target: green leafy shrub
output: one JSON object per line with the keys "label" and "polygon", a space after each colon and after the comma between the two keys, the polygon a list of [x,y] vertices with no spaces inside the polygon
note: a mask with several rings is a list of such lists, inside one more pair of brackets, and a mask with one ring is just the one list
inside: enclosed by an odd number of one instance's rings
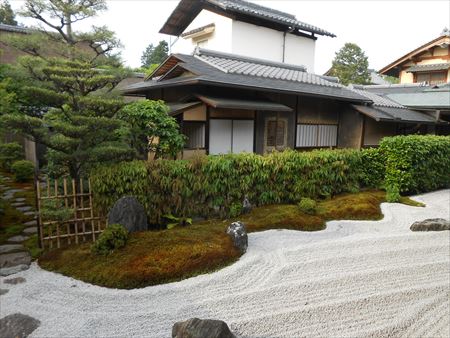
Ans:
{"label": "green leafy shrub", "polygon": [[398,186],[394,185],[392,186],[388,186],[386,192],[386,201],[389,203],[395,203],[400,202],[401,197],[400,192]]}
{"label": "green leafy shrub", "polygon": [[14,178],[16,182],[26,182],[32,180],[34,175],[35,169],[33,162],[26,160],[21,160],[14,162],[11,167],[11,171],[14,175],[15,178]]}
{"label": "green leafy shrub", "polygon": [[409,194],[423,192],[450,187],[450,136],[422,135],[409,135],[384,138],[380,144],[380,150],[383,154],[386,160],[386,168],[385,183],[386,189],[393,189],[398,188],[400,193],[405,193]]}
{"label": "green leafy shrub", "polygon": [[59,199],[48,199],[41,202],[40,210],[41,218],[45,221],[50,221],[63,222],[71,219],[74,214],[74,210],[70,208],[65,207],[63,200]]}
{"label": "green leafy shrub", "polygon": [[242,214],[243,208],[241,203],[233,203],[230,208],[229,215],[230,218],[234,218],[237,217]]}
{"label": "green leafy shrub", "polygon": [[177,226],[185,226],[192,225],[192,218],[182,217],[177,217],[171,214],[167,214],[169,215],[164,215],[163,217],[166,224],[167,229],[169,229],[169,230]]}
{"label": "green leafy shrub", "polygon": [[361,182],[363,186],[367,187],[378,188],[383,186],[385,175],[385,167],[386,163],[385,158],[383,154],[379,148],[369,148],[361,150],[362,162],[362,175]]}
{"label": "green leafy shrub", "polygon": [[95,202],[100,210],[107,212],[117,199],[125,195],[135,195],[146,209],[151,223],[160,223],[163,215],[173,214],[182,217],[200,216],[205,217],[217,216],[227,217],[236,212],[236,205],[241,206],[246,195],[254,206],[284,203],[296,203],[302,197],[317,198],[330,196],[358,189],[361,183],[362,171],[362,163],[361,152],[357,150],[320,150],[309,152],[288,151],[276,152],[263,156],[255,154],[235,154],[199,157],[193,160],[176,160],[160,159],[148,162],[140,161],[121,163],[116,165],[99,167],[91,173],[92,186],[96,197]]}
{"label": "green leafy shrub", "polygon": [[11,142],[13,143],[0,143],[0,164],[1,168],[7,171],[10,171],[13,163],[22,159],[24,159],[24,152],[23,148],[20,144],[16,142]]}
{"label": "green leafy shrub", "polygon": [[317,208],[317,203],[313,199],[307,198],[301,198],[300,202],[298,204],[299,209],[303,212],[307,214],[312,215],[316,214]]}
{"label": "green leafy shrub", "polygon": [[111,224],[105,229],[96,241],[92,244],[91,249],[92,253],[99,255],[105,255],[110,253],[115,250],[119,249],[125,246],[128,238],[128,232],[122,225],[118,224]]}

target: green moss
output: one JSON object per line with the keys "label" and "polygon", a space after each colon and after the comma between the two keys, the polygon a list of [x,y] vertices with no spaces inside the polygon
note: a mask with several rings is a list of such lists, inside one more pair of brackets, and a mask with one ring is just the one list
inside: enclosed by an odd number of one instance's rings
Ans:
{"label": "green moss", "polygon": [[380,203],[385,202],[385,191],[365,191],[355,194],[344,194],[317,203],[317,215],[309,215],[301,212],[297,205],[268,205],[255,208],[249,213],[236,218],[225,220],[209,220],[195,223],[191,226],[179,227],[169,230],[143,232],[131,234],[126,246],[106,256],[99,256],[91,253],[89,243],[46,252],[39,259],[39,263],[43,268],[101,286],[128,289],[176,281],[200,274],[214,271],[236,261],[240,255],[225,232],[230,222],[238,219],[245,223],[248,231],[253,232],[275,229],[288,229],[306,231],[324,230],[326,221],[334,219],[376,220],[382,218]]}
{"label": "green moss", "polygon": [[408,197],[401,196],[399,202],[400,203],[411,206],[418,207],[425,207],[425,204],[411,199]]}

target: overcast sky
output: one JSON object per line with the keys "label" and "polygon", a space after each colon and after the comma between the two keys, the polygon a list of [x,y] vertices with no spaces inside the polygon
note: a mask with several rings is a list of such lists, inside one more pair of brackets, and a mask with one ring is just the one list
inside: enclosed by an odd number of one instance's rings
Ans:
{"label": "overcast sky", "polygon": [[[364,51],[369,58],[370,67],[378,70],[401,56],[438,36],[445,27],[450,27],[450,0],[432,1],[423,0],[419,1],[342,1],[266,0],[252,0],[262,5],[294,14],[298,20],[323,28],[336,34],[337,38],[319,36],[316,47],[315,72],[321,74],[328,70],[336,52],[347,42],[357,43]],[[157,33],[180,0],[109,0],[108,10],[91,20],[74,27],[79,30],[85,30],[91,25],[105,25],[116,33],[124,45],[122,56],[128,66],[139,67],[141,54],[147,45],[170,37]],[[24,3],[20,0],[10,0],[13,10],[19,9]],[[28,25],[32,23],[19,17],[18,21]]]}

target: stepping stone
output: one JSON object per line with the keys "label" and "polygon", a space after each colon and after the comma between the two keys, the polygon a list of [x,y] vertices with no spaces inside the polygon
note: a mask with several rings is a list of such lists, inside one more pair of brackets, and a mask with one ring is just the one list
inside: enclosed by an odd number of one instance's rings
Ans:
{"label": "stepping stone", "polygon": [[27,212],[32,210],[33,208],[30,206],[18,206],[20,207],[16,207],[16,209],[22,212]]}
{"label": "stepping stone", "polygon": [[13,267],[19,265],[30,265],[31,261],[31,257],[28,252],[19,252],[17,253],[9,253],[0,255],[0,268],[6,268]]}
{"label": "stepping stone", "polygon": [[9,290],[7,289],[0,289],[0,295],[3,295],[9,292]]}
{"label": "stepping stone", "polygon": [[14,236],[8,239],[8,242],[16,243],[20,243],[28,239],[29,237],[30,236],[16,235],[18,236]]}
{"label": "stepping stone", "polygon": [[19,244],[6,244],[4,245],[0,245],[0,254],[7,253],[15,251],[23,251],[25,250],[23,246]]}
{"label": "stepping stone", "polygon": [[25,270],[29,269],[29,265],[23,264],[21,264],[16,266],[7,268],[0,268],[0,276],[8,276]]}
{"label": "stepping stone", "polygon": [[18,207],[22,207],[26,205],[24,202],[14,202],[10,204],[12,205],[10,206],[13,206],[17,208]]}
{"label": "stepping stone", "polygon": [[27,211],[23,213],[24,215],[29,216],[35,216],[35,212],[33,211]]}
{"label": "stepping stone", "polygon": [[40,321],[30,316],[19,313],[15,313],[0,319],[0,337],[14,337],[23,338],[27,337],[41,325]]}
{"label": "stepping stone", "polygon": [[28,235],[32,234],[36,234],[37,232],[37,227],[30,227],[23,230],[23,232],[24,234]]}
{"label": "stepping stone", "polygon": [[26,282],[26,279],[22,277],[14,277],[16,278],[5,279],[4,282],[5,284],[9,284],[13,285],[20,284]]}
{"label": "stepping stone", "polygon": [[15,201],[18,202],[23,202],[27,199],[23,198],[15,198]]}
{"label": "stepping stone", "polygon": [[35,220],[30,220],[32,221],[25,222],[24,225],[27,226],[37,226],[37,221]]}

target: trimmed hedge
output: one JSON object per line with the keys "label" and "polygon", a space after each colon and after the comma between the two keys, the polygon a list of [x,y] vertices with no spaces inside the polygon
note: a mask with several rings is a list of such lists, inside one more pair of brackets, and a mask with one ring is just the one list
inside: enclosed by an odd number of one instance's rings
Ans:
{"label": "trimmed hedge", "polygon": [[392,190],[398,188],[399,192],[409,194],[423,192],[450,187],[450,137],[430,135],[423,136],[417,135],[409,135],[384,138],[380,144],[379,150],[386,160],[386,165],[385,184],[387,189]]}
{"label": "trimmed hedge", "polygon": [[24,159],[24,149],[19,143],[15,142],[9,143],[0,143],[0,167],[5,170],[9,172],[13,163],[19,160]]}
{"label": "trimmed hedge", "polygon": [[261,205],[285,203],[297,203],[304,197],[315,199],[332,196],[340,193],[358,191],[361,187],[374,188],[386,187],[394,198],[394,192],[413,193],[423,192],[450,186],[450,137],[436,136],[398,136],[383,139],[379,148],[359,150],[318,150],[310,152],[299,152],[291,150],[273,153],[263,156],[255,154],[204,156],[189,160],[165,160],[124,162],[113,166],[96,168],[91,175],[95,204],[105,213],[123,195],[134,195],[143,204],[151,221],[159,224],[163,215],[171,214],[181,217],[201,216],[206,217],[217,216],[226,217],[240,212],[245,195],[253,205]]}
{"label": "trimmed hedge", "polygon": [[324,150],[307,152],[287,151],[275,153],[264,156],[252,154],[205,156],[190,160],[167,160],[161,159],[147,162],[139,161],[123,163],[108,167],[99,168],[92,173],[91,177],[96,204],[105,212],[123,195],[134,195],[143,204],[152,222],[159,222],[164,214],[172,214],[182,217],[202,216],[207,217],[218,213],[222,217],[231,215],[237,205],[241,205],[246,195],[252,204],[259,205],[286,203],[297,203],[302,197],[317,198],[330,196],[359,189],[362,173],[362,161],[361,152],[356,150]]}

